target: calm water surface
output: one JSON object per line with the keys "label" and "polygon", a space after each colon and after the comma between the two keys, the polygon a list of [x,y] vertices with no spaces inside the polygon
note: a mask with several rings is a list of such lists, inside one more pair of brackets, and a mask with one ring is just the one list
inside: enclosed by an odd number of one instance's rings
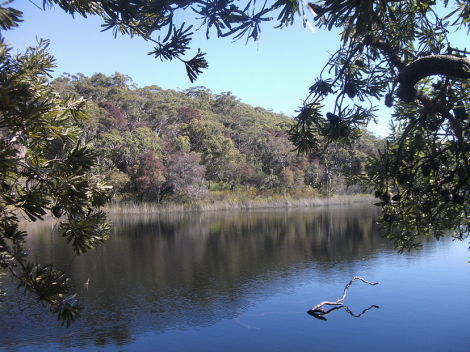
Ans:
{"label": "calm water surface", "polygon": [[[453,241],[449,238],[439,241],[432,240],[423,244],[423,249],[417,252],[398,254],[390,241],[382,239],[374,222],[379,210],[367,204],[303,209],[239,211],[113,218],[113,232],[107,244],[77,258],[49,223],[29,227],[31,255],[43,262],[51,262],[71,275],[78,288],[80,301],[86,308],[81,318],[67,330],[42,308],[16,290],[10,281],[3,279],[2,287],[7,293],[0,305],[0,351],[90,350],[123,351],[159,350],[167,351],[470,351],[470,337],[465,331],[470,317],[470,274],[468,244]],[[344,302],[353,316],[344,309],[333,311],[321,321],[305,312],[323,300],[335,301],[341,297],[345,286],[355,275],[380,284],[373,287],[356,280],[349,289]]]}

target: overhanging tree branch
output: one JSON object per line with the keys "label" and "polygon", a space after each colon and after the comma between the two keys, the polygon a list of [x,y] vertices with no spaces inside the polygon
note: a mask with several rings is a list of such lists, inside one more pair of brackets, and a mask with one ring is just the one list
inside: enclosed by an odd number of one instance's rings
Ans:
{"label": "overhanging tree branch", "polygon": [[433,55],[420,58],[414,61],[402,69],[401,70],[395,82],[400,84],[396,95],[405,102],[411,102],[418,98],[420,94],[415,85],[421,80],[427,77],[435,75],[442,75],[447,77],[451,77],[459,79],[470,79],[470,59],[451,55]]}

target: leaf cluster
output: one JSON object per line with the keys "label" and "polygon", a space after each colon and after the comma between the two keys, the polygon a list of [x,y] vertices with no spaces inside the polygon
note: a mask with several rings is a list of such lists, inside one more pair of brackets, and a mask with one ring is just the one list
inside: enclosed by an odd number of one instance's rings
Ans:
{"label": "leaf cluster", "polygon": [[36,296],[38,303],[46,304],[50,307],[52,312],[57,315],[59,320],[68,327],[78,318],[83,307],[79,305],[75,299],[75,295],[70,295],[70,292],[73,288],[71,281],[64,272],[55,270],[51,264],[43,265],[28,263],[23,267],[22,279],[17,287]]}
{"label": "leaf cluster", "polygon": [[21,11],[19,11],[15,9],[10,7],[6,8],[4,6],[9,4],[13,2],[13,0],[10,0],[6,1],[0,5],[0,28],[4,30],[12,29],[13,27],[17,27],[19,22],[22,22],[22,18],[21,20],[22,15]]}

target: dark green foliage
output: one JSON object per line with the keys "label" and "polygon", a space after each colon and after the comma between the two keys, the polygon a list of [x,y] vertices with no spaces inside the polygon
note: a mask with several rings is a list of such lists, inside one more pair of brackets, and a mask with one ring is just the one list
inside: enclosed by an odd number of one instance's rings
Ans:
{"label": "dark green foliage", "polygon": [[6,1],[0,5],[0,28],[4,30],[13,29],[11,28],[16,27],[18,26],[18,22],[22,22],[22,12],[17,10],[10,7],[6,8],[4,6],[9,4],[13,2],[15,0],[9,0],[7,1]]}
{"label": "dark green foliage", "polygon": [[64,235],[79,255],[107,239],[109,229],[105,216],[101,211],[96,212],[93,208],[103,206],[107,198],[107,188],[93,172],[98,154],[81,138],[82,132],[79,125],[84,119],[85,100],[60,100],[47,83],[48,74],[54,66],[53,57],[47,53],[48,42],[42,41],[35,48],[28,48],[24,54],[12,55],[3,38],[0,38],[0,180],[3,189],[0,195],[0,265],[3,271],[17,280],[19,287],[36,296],[37,300],[50,308],[62,323],[68,325],[75,320],[82,308],[75,300],[71,281],[64,273],[56,271],[51,265],[44,265],[28,262],[25,240],[28,234],[17,229],[20,219],[31,221],[42,220],[49,211],[60,220]]}
{"label": "dark green foliage", "polygon": [[[323,136],[327,142],[349,145],[358,137],[356,131],[376,119],[373,101],[384,98],[386,107],[394,107],[393,117],[395,121],[386,146],[367,162],[367,174],[357,177],[368,189],[373,190],[383,211],[381,219],[389,237],[393,239],[400,250],[418,247],[422,237],[433,235],[438,238],[451,229],[457,239],[467,238],[470,228],[468,213],[470,177],[469,158],[470,146],[468,117],[470,89],[468,81],[470,65],[469,52],[453,46],[447,34],[455,29],[464,31],[469,19],[468,1],[445,2],[444,7],[452,6],[457,8],[446,15],[442,9],[436,10],[434,1],[391,2],[387,1],[334,1],[326,0],[310,6],[319,14],[315,17],[318,26],[330,29],[337,27],[342,29],[342,46],[330,59],[321,72],[296,120],[290,132],[293,143],[300,152],[319,149],[318,136]],[[334,105],[326,107],[328,112],[325,116],[321,111],[323,98],[335,95]]]}
{"label": "dark green foliage", "polygon": [[66,238],[68,243],[71,243],[73,249],[77,255],[88,252],[87,250],[92,249],[106,240],[110,229],[109,224],[105,222],[107,216],[102,211],[94,212],[92,208],[88,208],[87,214],[80,212],[72,218],[61,223],[62,236]]}
{"label": "dark green foliage", "polygon": [[[377,138],[361,131],[362,138],[351,148],[338,148],[339,153],[326,158],[320,153],[307,157],[296,153],[287,133],[292,121],[288,117],[244,104],[229,92],[214,94],[204,87],[196,87],[180,92],[163,90],[156,86],[130,89],[131,83],[116,85],[122,75],[118,74],[112,77],[96,74],[90,78],[83,76],[64,76],[52,82],[52,86],[59,91],[69,94],[84,94],[85,98],[90,99],[88,110],[91,119],[84,122],[83,128],[94,135],[94,144],[100,160],[99,170],[114,187],[113,191],[119,199],[126,200],[158,202],[188,202],[209,201],[211,194],[208,190],[224,189],[233,190],[238,188],[251,189],[261,194],[266,190],[272,193],[299,192],[327,187],[329,192],[344,191],[346,178],[363,171],[367,154],[373,154],[378,144]],[[325,163],[335,168],[335,172],[328,189],[324,175]],[[338,133],[348,134],[347,126],[340,124],[337,116]],[[325,146],[325,141],[319,136],[318,143]],[[153,132],[150,128],[137,126],[152,126]],[[187,157],[186,164],[181,161]]]}
{"label": "dark green foliage", "polygon": [[22,279],[17,287],[36,296],[38,302],[49,305],[53,313],[57,315],[59,321],[63,324],[69,325],[76,320],[83,308],[77,302],[74,295],[70,296],[70,291],[74,290],[70,279],[62,272],[55,270],[51,264],[47,265],[41,265],[28,263],[23,268]]}

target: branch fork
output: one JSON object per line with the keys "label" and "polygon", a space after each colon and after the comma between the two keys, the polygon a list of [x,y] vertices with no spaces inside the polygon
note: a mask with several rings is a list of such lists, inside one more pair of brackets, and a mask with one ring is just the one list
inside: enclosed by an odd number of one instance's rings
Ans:
{"label": "branch fork", "polygon": [[334,302],[324,301],[310,309],[308,312],[309,313],[317,312],[326,313],[325,309],[322,307],[325,305],[336,305],[343,306],[345,305],[341,302],[345,299],[346,295],[348,289],[355,280],[358,279],[370,285],[377,285],[378,283],[379,282],[373,283],[367,281],[360,277],[356,276],[345,286],[344,292],[342,298],[341,298]]}

